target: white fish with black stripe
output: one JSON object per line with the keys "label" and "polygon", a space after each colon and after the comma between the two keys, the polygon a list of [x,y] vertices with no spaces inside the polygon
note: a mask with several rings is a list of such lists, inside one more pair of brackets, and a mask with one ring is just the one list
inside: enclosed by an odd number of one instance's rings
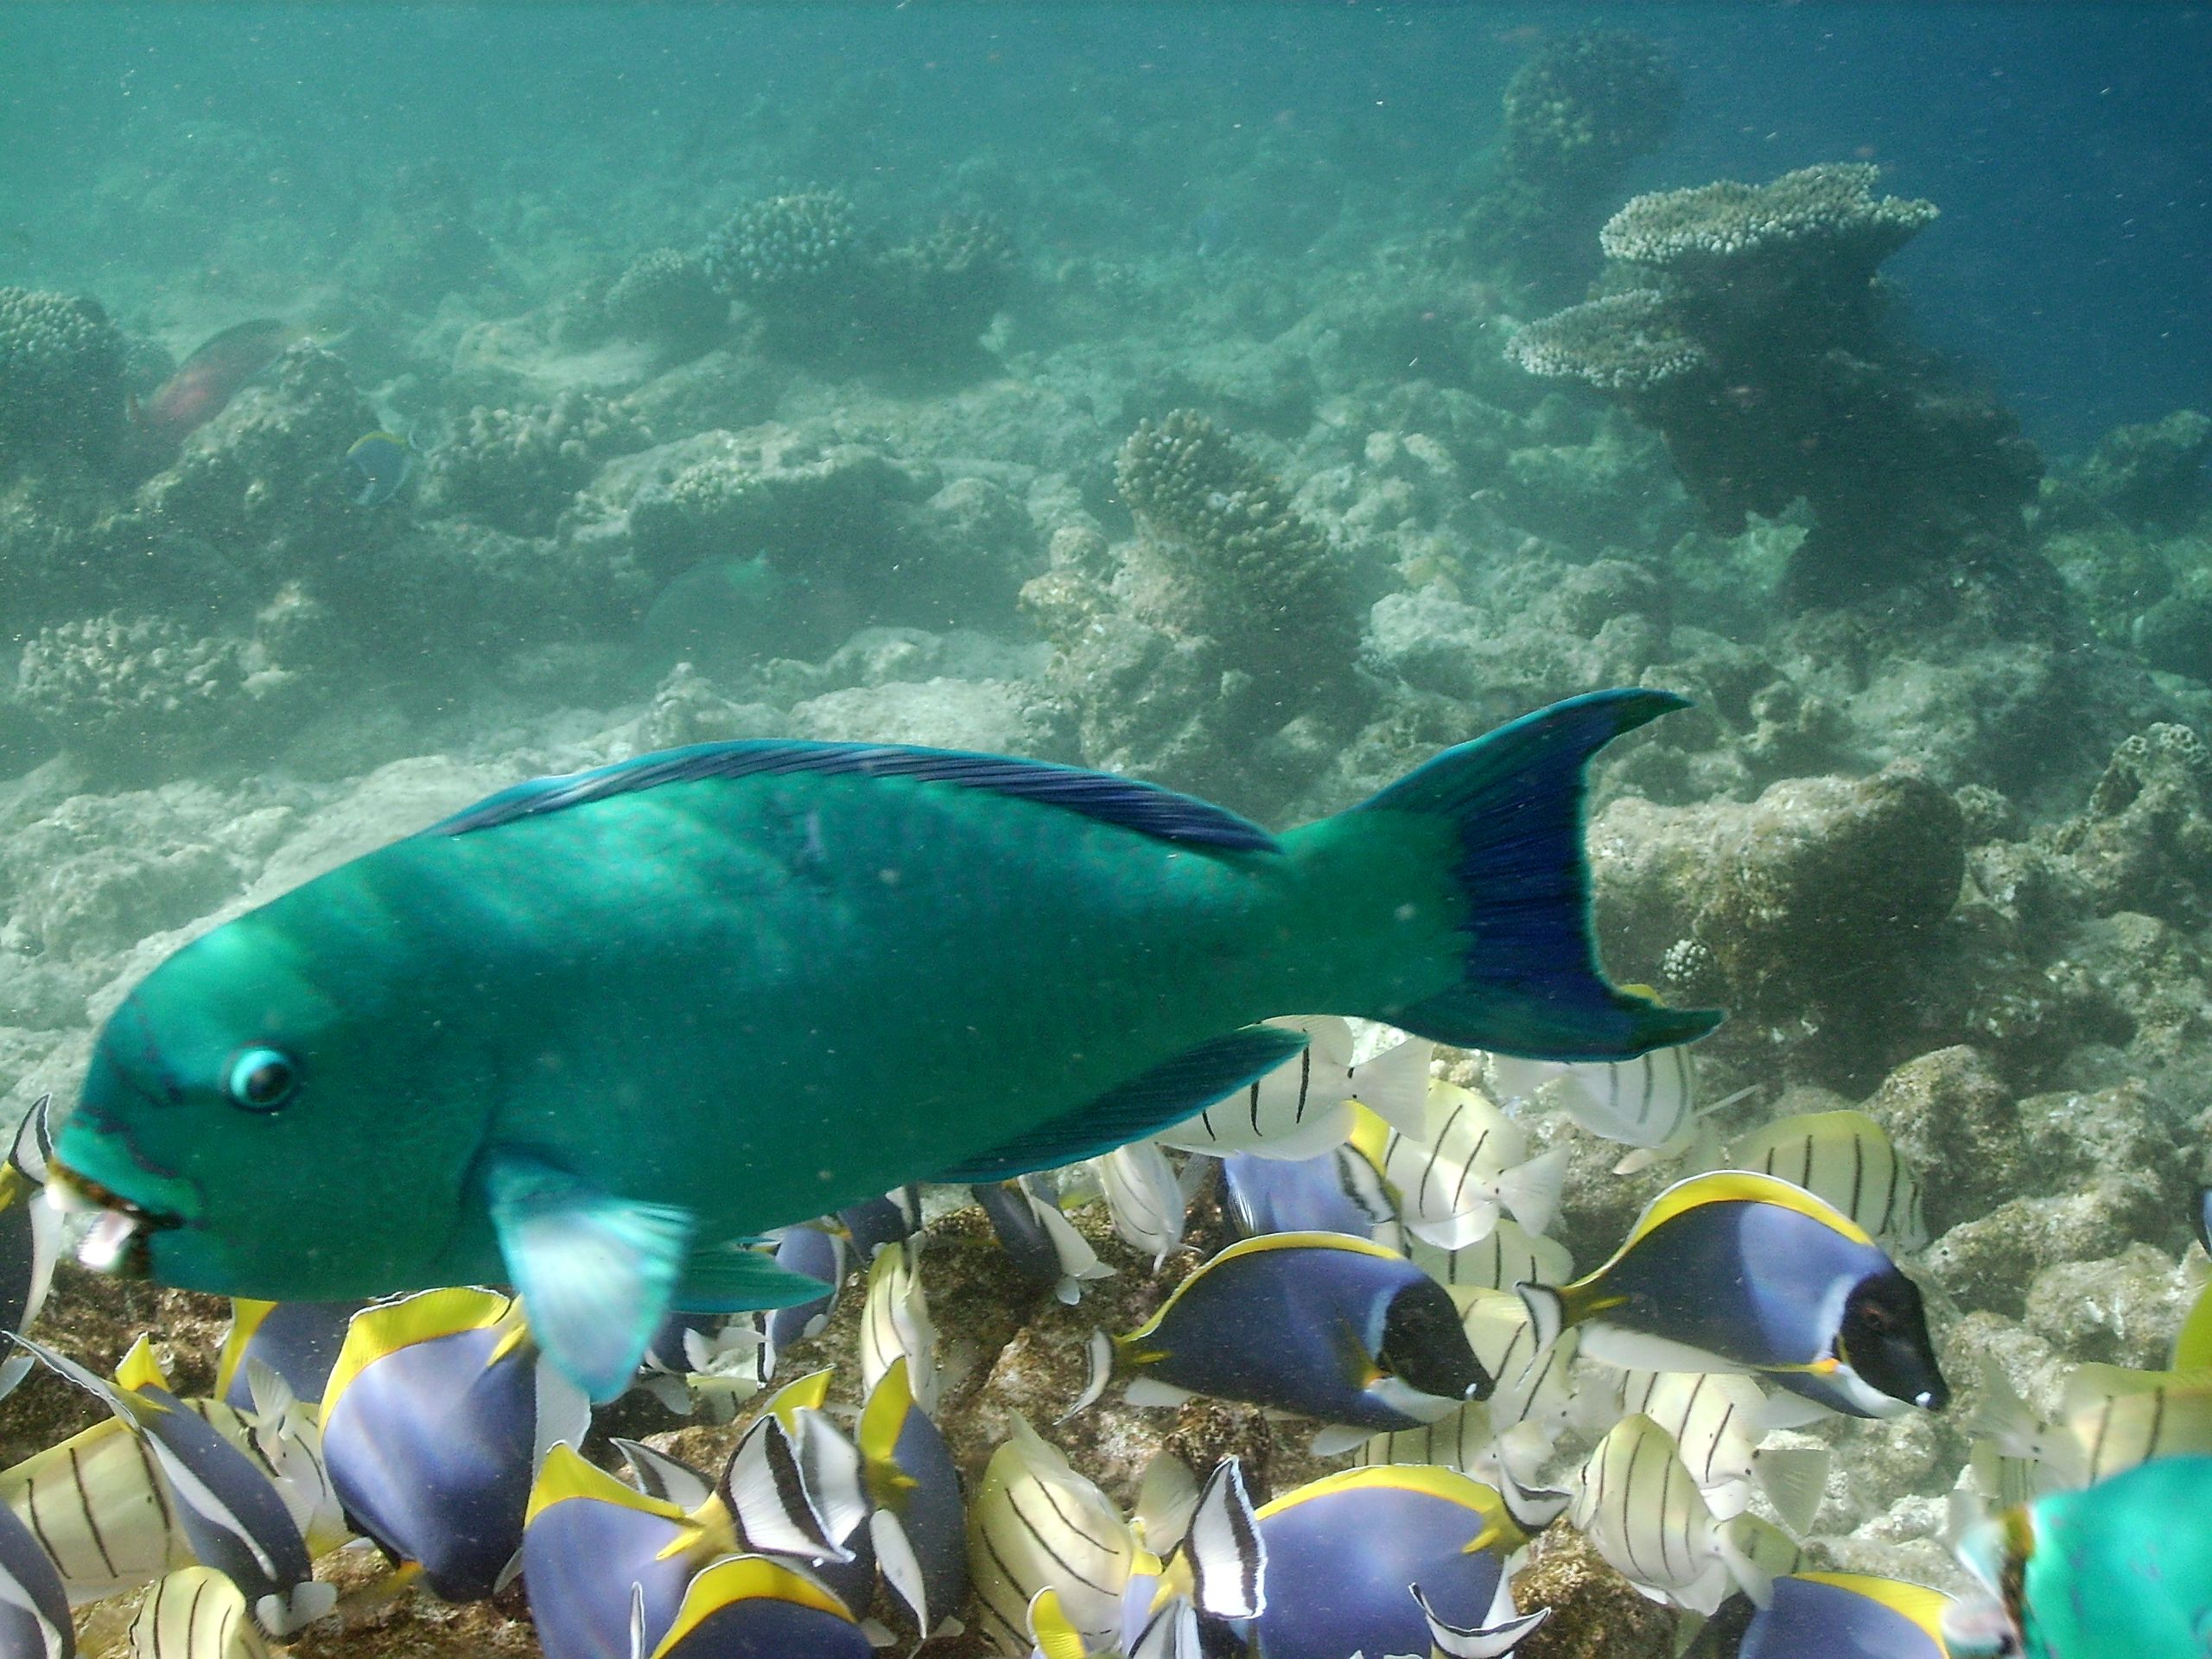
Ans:
{"label": "white fish with black stripe", "polygon": [[1528,1230],[1510,1217],[1500,1217],[1488,1236],[1456,1250],[1444,1249],[1419,1239],[1408,1239],[1406,1253],[1414,1262],[1448,1287],[1466,1286],[1511,1291],[1522,1283],[1555,1284],[1573,1278],[1573,1257],[1564,1245]]}
{"label": "white fish with black stripe", "polygon": [[1433,1044],[1408,1037],[1354,1065],[1355,1038],[1349,1022],[1334,1016],[1304,1016],[1265,1023],[1307,1033],[1307,1046],[1282,1065],[1183,1123],[1153,1137],[1162,1146],[1218,1156],[1240,1150],[1286,1160],[1316,1157],[1344,1141],[1352,1131],[1355,1099],[1390,1123],[1419,1130]]}
{"label": "white fish with black stripe", "polygon": [[128,1630],[131,1659],[268,1659],[270,1650],[251,1618],[245,1595],[226,1576],[205,1565],[189,1565],[164,1576],[149,1592]]}
{"label": "white fish with black stripe", "polygon": [[1929,1243],[1918,1179],[1879,1124],[1866,1114],[1851,1109],[1786,1116],[1742,1135],[1727,1146],[1721,1166],[1770,1174],[1815,1193],[1877,1239],[1900,1251],[1916,1251]]}
{"label": "white fish with black stripe", "polygon": [[1570,1328],[1547,1344],[1539,1342],[1533,1318],[1517,1294],[1481,1287],[1462,1286],[1449,1292],[1461,1313],[1461,1325],[1473,1352],[1497,1383],[1487,1402],[1492,1428],[1500,1434],[1527,1422],[1549,1442],[1567,1424],[1575,1392],[1572,1372],[1580,1348],[1579,1334]]}
{"label": "white fish with black stripe", "polygon": [[1397,1199],[1401,1221],[1412,1236],[1443,1249],[1456,1250],[1480,1242],[1492,1231],[1501,1216],[1509,1214],[1533,1234],[1543,1233],[1555,1213],[1565,1179],[1567,1152],[1562,1146],[1531,1159],[1526,1136],[1492,1102],[1476,1091],[1440,1078],[1429,1081],[1422,1126],[1415,1132],[1384,1125],[1372,1114],[1358,1122],[1354,1143],[1368,1152]]}
{"label": "white fish with black stripe", "polygon": [[937,1332],[929,1311],[919,1269],[920,1249],[917,1240],[882,1246],[870,1267],[861,1324],[860,1346],[864,1391],[872,1391],[896,1358],[906,1357],[914,1399],[925,1413],[933,1414],[938,1403],[939,1382],[936,1362]]}
{"label": "white fish with black stripe", "polygon": [[1831,1454],[1827,1447],[1762,1447],[1770,1420],[1766,1395],[1750,1376],[1739,1374],[1637,1371],[1624,1372],[1611,1390],[1586,1388],[1577,1395],[1575,1412],[1585,1427],[1595,1433],[1619,1417],[1640,1414],[1649,1418],[1675,1440],[1677,1452],[1717,1516],[1726,1519],[1745,1510],[1755,1489],[1764,1493],[1790,1531],[1802,1535],[1808,1529],[1824,1495]]}
{"label": "white fish with black stripe", "polygon": [[969,1191],[991,1223],[995,1236],[1018,1270],[1031,1282],[1052,1288],[1057,1300],[1070,1306],[1079,1303],[1084,1285],[1112,1275],[1115,1270],[1100,1261],[1095,1249],[1068,1218],[1053,1193],[1033,1174],[1005,1182],[972,1185]]}
{"label": "white fish with black stripe", "polygon": [[[49,1291],[63,1228],[62,1216],[45,1191],[52,1142],[49,1127],[49,1096],[41,1096],[18,1127],[4,1165],[0,1165],[0,1332],[26,1332],[36,1319]],[[35,1362],[29,1354],[10,1354],[0,1361],[0,1397],[12,1391]]]}
{"label": "white fish with black stripe", "polygon": [[1615,1569],[1651,1597],[1708,1617],[1737,1588],[1764,1606],[1768,1592],[1768,1576],[1742,1543],[1747,1516],[1726,1523],[1714,1516],[1671,1437],[1649,1418],[1638,1414],[1625,1417],[1611,1430],[1576,1472],[1568,1520]]}
{"label": "white fish with black stripe", "polygon": [[1031,1600],[1041,1591],[1053,1591],[1068,1623],[1090,1649],[1103,1649],[1120,1637],[1123,1595],[1141,1550],[1116,1503],[1016,1414],[1011,1422],[1011,1437],[995,1450],[968,1510],[970,1580],[980,1603],[986,1633],[1009,1655],[1025,1651],[1030,1640],[1027,1622]]}
{"label": "white fish with black stripe", "polygon": [[1653,1049],[1631,1059],[1617,1062],[1556,1062],[1492,1054],[1489,1058],[1489,1077],[1501,1098],[1557,1108],[1586,1132],[1630,1147],[1650,1150],[1686,1148],[1698,1109],[1696,1065],[1690,1046],[1683,1045]]}
{"label": "white fish with black stripe", "polygon": [[283,1498],[265,1472],[164,1388],[148,1382],[118,1388],[54,1351],[17,1337],[42,1363],[98,1398],[144,1440],[176,1504],[177,1518],[197,1560],[224,1573],[245,1592],[256,1619],[276,1637],[288,1635],[328,1611],[335,1599],[335,1586],[315,1582],[306,1542]]}

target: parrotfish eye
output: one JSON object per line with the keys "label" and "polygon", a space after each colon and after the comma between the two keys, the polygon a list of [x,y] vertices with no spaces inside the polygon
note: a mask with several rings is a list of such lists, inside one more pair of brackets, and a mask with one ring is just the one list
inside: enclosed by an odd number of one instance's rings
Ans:
{"label": "parrotfish eye", "polygon": [[226,1077],[226,1091],[232,1103],[244,1109],[262,1113],[274,1112],[287,1103],[297,1090],[299,1077],[298,1066],[289,1057],[272,1048],[256,1046],[240,1050],[232,1059]]}

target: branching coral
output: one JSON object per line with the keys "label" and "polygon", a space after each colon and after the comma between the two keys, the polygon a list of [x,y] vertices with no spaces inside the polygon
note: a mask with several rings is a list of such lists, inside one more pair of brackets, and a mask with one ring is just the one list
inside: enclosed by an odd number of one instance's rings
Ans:
{"label": "branching coral", "polygon": [[122,433],[125,340],[95,300],[11,287],[0,287],[0,465],[37,450],[64,450],[96,461],[111,453]]}
{"label": "branching coral", "polygon": [[426,509],[461,513],[517,534],[544,534],[607,458],[646,447],[651,436],[621,406],[579,390],[563,391],[549,404],[519,410],[478,406],[471,410],[463,429],[434,454],[423,497]]}
{"label": "branching coral", "polygon": [[1739,530],[1748,512],[1772,515],[1802,496],[1817,521],[1792,564],[1790,585],[1799,602],[1833,602],[1941,566],[2002,561],[2023,535],[2022,511],[2034,493],[2041,462],[2006,412],[1884,331],[1875,270],[1937,215],[1929,202],[1874,194],[1877,168],[1853,165],[1808,168],[1761,186],[1727,182],[1636,198],[1604,226],[1599,240],[1630,288],[1530,323],[1507,350],[1529,372],[1596,386],[1663,436],[1686,485],[1719,528]]}

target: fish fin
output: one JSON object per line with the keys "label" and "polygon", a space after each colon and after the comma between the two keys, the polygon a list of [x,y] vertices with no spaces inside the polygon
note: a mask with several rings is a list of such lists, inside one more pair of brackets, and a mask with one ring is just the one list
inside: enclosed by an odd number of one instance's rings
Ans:
{"label": "fish fin", "polygon": [[907,1609],[917,1631],[926,1638],[932,1624],[925,1576],[902,1522],[892,1510],[879,1509],[868,1516],[868,1529],[874,1558],[881,1577]]}
{"label": "fish fin", "polygon": [[1251,1026],[1201,1043],[1010,1142],[975,1155],[934,1177],[947,1183],[997,1181],[1091,1158],[1195,1116],[1215,1102],[1252,1083],[1305,1049],[1306,1033],[1270,1026]]}
{"label": "fish fin", "polygon": [[1046,1659],[1086,1659],[1090,1650],[1083,1635],[1065,1610],[1058,1592],[1050,1586],[1039,1590],[1029,1602],[1027,1624],[1037,1650]]}
{"label": "fish fin", "polygon": [[1544,1235],[1557,1212],[1567,1173],[1568,1148],[1561,1145],[1502,1173],[1495,1182],[1499,1201],[1529,1234]]}
{"label": "fish fin", "polygon": [[668,1309],[685,1266],[695,1222],[688,1211],[619,1198],[530,1154],[494,1148],[485,1160],[483,1179],[503,1258],[521,1299],[532,1332],[553,1363],[597,1402],[611,1402],[626,1389]]}
{"label": "fish fin", "polygon": [[978,753],[899,746],[775,740],[746,740],[676,748],[569,775],[535,779],[505,789],[421,832],[428,836],[461,835],[664,785],[801,773],[944,784],[1057,807],[1161,840],[1230,852],[1275,852],[1280,846],[1265,830],[1224,809],[1154,785],[1077,767]]}
{"label": "fish fin", "polygon": [[1443,1044],[1541,1058],[1615,1060],[1703,1036],[1722,1018],[1718,1011],[1676,1009],[1611,985],[1600,970],[1590,928],[1591,880],[1583,847],[1585,766],[1605,743],[1688,702],[1665,690],[1621,689],[1589,694],[1552,705],[1444,753],[1328,825],[1350,833],[1359,814],[1372,812],[1443,818],[1453,830],[1446,878],[1464,908],[1458,927],[1465,941],[1456,986],[1408,1006],[1376,1010],[1371,1016]]}
{"label": "fish fin", "polygon": [[1140,1376],[1130,1380],[1124,1389],[1124,1400],[1128,1406],[1140,1408],[1179,1407],[1196,1396],[1192,1391],[1150,1376]]}
{"label": "fish fin", "polygon": [[1351,1096],[1402,1133],[1419,1139],[1427,1122],[1427,1088],[1434,1045],[1418,1038],[1408,1037],[1354,1068]]}
{"label": "fish fin", "polygon": [[[1746,1375],[1751,1368],[1691,1345],[1606,1322],[1600,1316],[1578,1327],[1581,1333],[1580,1354],[1625,1370]],[[1524,1303],[1527,1291],[1533,1287],[1522,1287]]]}
{"label": "fish fin", "polygon": [[1103,1396],[1111,1378],[1115,1355],[1113,1338],[1101,1327],[1094,1326],[1086,1341],[1086,1382],[1075,1402],[1054,1421],[1056,1426],[1079,1414]]}
{"label": "fish fin", "polygon": [[1753,1471],[1760,1487],[1789,1530],[1800,1537],[1808,1531],[1824,1496],[1832,1453],[1827,1446],[1803,1448],[1764,1448],[1753,1452]]}
{"label": "fish fin", "polygon": [[1761,1433],[1775,1430],[1796,1430],[1835,1418],[1840,1414],[1824,1403],[1797,1394],[1783,1392],[1768,1395],[1760,1407],[1751,1416],[1749,1426]]}
{"label": "fish fin", "polygon": [[1188,1573],[1190,1600],[1200,1611],[1224,1619],[1257,1618],[1264,1611],[1267,1554],[1238,1459],[1231,1456],[1220,1461],[1199,1493],[1186,1533],[1178,1547],[1170,1573]]}
{"label": "fish fin", "polygon": [[1450,1659],[1502,1659],[1547,1621],[1552,1609],[1542,1607],[1531,1613],[1477,1628],[1454,1626],[1438,1615],[1418,1585],[1408,1586],[1421,1607],[1436,1650]]}
{"label": "fish fin", "polygon": [[1157,1554],[1169,1554],[1185,1539],[1201,1497],[1199,1484],[1187,1465],[1165,1446],[1153,1454],[1141,1471],[1133,1519],[1141,1527],[1145,1547]]}
{"label": "fish fin", "polygon": [[1560,1287],[1523,1282],[1515,1288],[1529,1314],[1535,1348],[1539,1351],[1554,1342],[1573,1320],[1567,1299]]}
{"label": "fish fin", "polygon": [[675,1311],[701,1313],[739,1313],[803,1305],[834,1293],[836,1287],[817,1278],[781,1266],[771,1256],[743,1246],[717,1245],[693,1250],[683,1260],[681,1275],[668,1305]]}
{"label": "fish fin", "polygon": [[792,1437],[808,1497],[823,1520],[827,1537],[839,1544],[845,1544],[865,1521],[871,1508],[864,1461],[855,1443],[817,1408],[798,1412]]}
{"label": "fish fin", "polygon": [[1350,1425],[1328,1425],[1321,1428],[1312,1437],[1308,1449],[1313,1457],[1326,1459],[1346,1455],[1375,1437],[1377,1431],[1372,1427]]}
{"label": "fish fin", "polygon": [[714,1495],[713,1484],[695,1470],[665,1453],[636,1441],[616,1437],[612,1443],[620,1453],[642,1493],[671,1503],[690,1514]]}

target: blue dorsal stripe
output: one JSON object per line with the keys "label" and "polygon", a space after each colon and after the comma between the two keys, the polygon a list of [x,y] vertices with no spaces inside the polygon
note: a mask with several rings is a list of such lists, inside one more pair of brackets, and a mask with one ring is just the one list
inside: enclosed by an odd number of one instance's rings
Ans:
{"label": "blue dorsal stripe", "polygon": [[1274,837],[1249,821],[1208,803],[1140,781],[1075,767],[992,754],[899,746],[787,741],[745,741],[690,746],[570,775],[532,780],[500,791],[423,831],[425,835],[457,836],[673,783],[805,773],[942,783],[1050,805],[1170,842],[1233,851],[1279,851]]}

